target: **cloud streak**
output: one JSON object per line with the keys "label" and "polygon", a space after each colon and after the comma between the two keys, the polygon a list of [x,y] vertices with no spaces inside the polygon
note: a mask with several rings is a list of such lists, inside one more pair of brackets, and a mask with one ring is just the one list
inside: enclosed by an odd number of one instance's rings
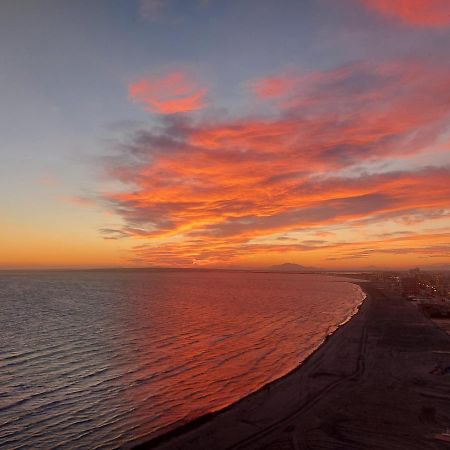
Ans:
{"label": "cloud streak", "polygon": [[[424,222],[434,217],[445,218],[450,205],[450,167],[408,167],[410,158],[439,148],[448,149],[448,135],[450,70],[445,66],[413,61],[378,64],[360,62],[321,72],[280,74],[248,83],[259,101],[268,102],[272,112],[270,116],[256,116],[218,121],[166,114],[157,128],[137,131],[131,141],[123,144],[118,156],[108,161],[109,177],[124,184],[124,190],[104,194],[103,201],[122,218],[125,224],[122,229],[101,231],[105,237],[118,238],[130,236],[141,242],[135,249],[135,258],[141,262],[176,265],[234,263],[247,256],[281,252],[337,252],[343,245],[334,228],[357,230],[355,237],[373,224],[418,217]],[[130,95],[137,98],[142,94],[147,99],[157,97],[156,83],[136,85]],[[388,168],[392,161],[404,162],[403,170]],[[160,84],[164,87],[178,84],[164,78]],[[179,88],[178,94],[183,96],[192,89]],[[346,255],[361,255],[364,250],[353,250]],[[306,236],[298,242],[293,235],[302,233]]]}
{"label": "cloud streak", "polygon": [[365,5],[372,10],[384,16],[397,19],[411,26],[426,27],[446,27],[450,26],[450,3],[446,0],[359,0]]}
{"label": "cloud streak", "polygon": [[173,71],[160,76],[151,76],[137,80],[129,85],[128,90],[129,98],[134,102],[142,104],[146,111],[162,114],[173,114],[192,111],[201,109],[205,107],[205,96],[207,92],[207,88],[201,87],[194,81],[184,71]]}
{"label": "cloud streak", "polygon": [[140,0],[139,9],[139,13],[142,18],[146,20],[154,20],[161,17],[166,7],[167,0]]}

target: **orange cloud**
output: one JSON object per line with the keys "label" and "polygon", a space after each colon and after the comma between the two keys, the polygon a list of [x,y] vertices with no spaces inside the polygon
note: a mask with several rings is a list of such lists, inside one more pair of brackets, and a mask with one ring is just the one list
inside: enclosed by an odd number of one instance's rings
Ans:
{"label": "orange cloud", "polygon": [[207,92],[207,88],[201,88],[182,71],[175,71],[167,74],[161,77],[150,77],[142,79],[130,84],[128,90],[130,99],[135,102],[143,104],[147,111],[163,114],[172,114],[197,110],[205,107],[204,98]]}
{"label": "orange cloud", "polygon": [[397,237],[389,239],[375,239],[365,242],[356,242],[340,245],[338,250],[335,255],[329,257],[330,260],[355,259],[364,259],[376,254],[385,257],[389,255],[390,257],[407,255],[407,257],[415,256],[421,258],[443,258],[447,260],[450,258],[450,233],[447,232],[443,233],[422,233]]}
{"label": "orange cloud", "polygon": [[279,255],[302,254],[303,261],[316,253],[321,254],[321,260],[334,261],[349,261],[354,268],[363,261],[375,255],[384,259],[386,264],[386,256],[390,258],[388,265],[392,265],[393,258],[407,258],[408,263],[411,263],[411,258],[441,258],[448,261],[450,254],[450,233],[423,233],[412,236],[406,236],[389,239],[373,239],[361,241],[355,240],[351,242],[302,241],[304,242],[281,244],[277,243],[267,244],[257,244],[245,243],[237,245],[216,242],[207,247],[200,240],[189,240],[174,244],[165,244],[160,246],[144,245],[137,246],[134,250],[134,263],[150,263],[161,266],[214,265],[226,265],[249,255],[258,258],[265,258]]}
{"label": "orange cloud", "polygon": [[[415,220],[426,224],[433,220],[448,220],[450,205],[450,167],[414,166],[411,158],[449,144],[449,94],[450,70],[444,66],[409,61],[380,64],[359,63],[290,78],[289,89],[278,89],[274,115],[270,117],[247,117],[217,122],[193,121],[186,117],[168,117],[157,129],[141,130],[124,146],[121,158],[110,159],[109,175],[124,184],[123,191],[107,193],[102,200],[124,220],[124,228],[101,231],[105,238],[134,237],[139,244],[134,251],[135,261],[171,265],[234,263],[250,256],[294,252],[340,258],[350,254],[376,254],[366,247],[340,242],[334,228],[352,229],[355,242],[364,241],[363,232],[375,223]],[[427,251],[445,257],[437,244],[428,245],[425,238],[416,252],[418,257]],[[311,233],[308,238],[281,242],[278,234],[301,233],[306,230]],[[402,170],[392,168],[394,162],[402,162]],[[323,238],[321,242],[313,238],[315,234]]]}
{"label": "orange cloud", "polygon": [[450,2],[447,0],[360,0],[367,6],[372,9],[385,16],[399,19],[405,23],[412,26],[445,27],[450,25]]}

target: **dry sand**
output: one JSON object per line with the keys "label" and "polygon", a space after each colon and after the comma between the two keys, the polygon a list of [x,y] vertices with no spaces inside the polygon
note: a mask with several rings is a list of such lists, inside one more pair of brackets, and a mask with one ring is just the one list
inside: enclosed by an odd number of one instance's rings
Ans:
{"label": "dry sand", "polygon": [[404,450],[419,449],[450,449],[450,442],[445,442],[446,427],[450,425],[450,374],[441,375],[439,368],[450,366],[450,337],[409,303],[393,295],[388,295],[368,284],[362,286],[369,295],[359,312],[345,325],[338,330],[296,370],[218,413],[212,414],[137,447],[141,449],[154,448],[162,450],[276,449],[281,450],[328,449],[357,450],[374,449]]}

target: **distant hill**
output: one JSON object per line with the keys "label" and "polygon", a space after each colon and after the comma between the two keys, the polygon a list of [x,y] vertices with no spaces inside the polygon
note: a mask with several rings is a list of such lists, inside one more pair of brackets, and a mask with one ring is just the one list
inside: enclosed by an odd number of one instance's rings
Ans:
{"label": "distant hill", "polygon": [[297,264],[291,263],[285,263],[283,264],[270,266],[268,269],[272,271],[279,271],[300,272],[315,272],[320,271],[323,269],[313,267],[309,267]]}

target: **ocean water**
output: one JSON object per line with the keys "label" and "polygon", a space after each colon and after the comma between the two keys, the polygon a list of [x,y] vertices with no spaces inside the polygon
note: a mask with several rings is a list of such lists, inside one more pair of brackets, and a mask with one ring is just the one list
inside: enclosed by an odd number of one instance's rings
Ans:
{"label": "ocean water", "polygon": [[127,446],[136,441],[152,437],[204,414],[224,407],[293,369],[319,346],[324,338],[352,315],[365,296],[360,288],[340,278],[318,275],[270,273],[169,271],[69,271],[63,272],[0,272],[0,448],[11,449],[27,448],[108,449]]}

